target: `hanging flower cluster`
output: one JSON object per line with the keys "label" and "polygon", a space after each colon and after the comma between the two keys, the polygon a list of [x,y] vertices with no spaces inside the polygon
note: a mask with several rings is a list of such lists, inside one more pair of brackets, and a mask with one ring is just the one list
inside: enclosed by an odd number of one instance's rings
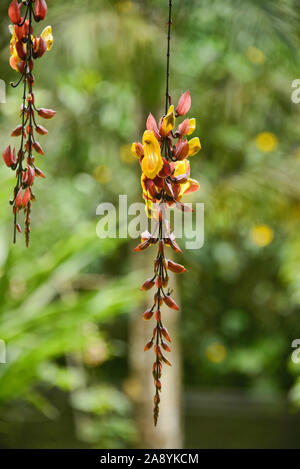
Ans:
{"label": "hanging flower cluster", "polygon": [[190,178],[190,163],[188,158],[196,154],[202,148],[198,137],[187,139],[194,131],[196,127],[195,119],[185,118],[175,130],[175,118],[187,115],[191,105],[191,99],[189,91],[185,91],[180,98],[175,110],[169,97],[169,108],[166,114],[160,120],[158,126],[152,114],[148,117],[142,143],[133,142],[131,150],[134,155],[139,158],[142,171],[141,182],[148,217],[155,220],[153,233],[147,231],[142,234],[140,243],[134,251],[142,251],[154,244],[158,244],[158,252],[154,262],[154,275],[145,281],[141,290],[148,290],[155,286],[154,302],[151,308],[146,310],[143,315],[143,320],[150,320],[155,313],[156,324],[154,328],[152,337],[145,347],[145,351],[150,349],[154,344],[155,359],[153,366],[153,375],[156,392],[154,398],[154,420],[155,426],[158,420],[161,385],[162,364],[172,365],[165,356],[164,351],[169,352],[170,348],[167,342],[171,342],[168,332],[162,321],[161,308],[163,304],[174,310],[179,309],[168,288],[169,272],[178,274],[186,271],[185,267],[167,259],[165,255],[165,246],[169,246],[176,252],[182,252],[169,225],[166,215],[167,207],[175,206],[184,211],[192,210],[181,201],[183,195],[197,191],[200,183]]}
{"label": "hanging flower cluster", "polygon": [[[33,21],[38,22],[44,19],[47,13],[47,5],[45,0],[27,0],[20,2],[13,0],[8,8],[8,15],[13,24],[10,27],[11,36],[10,47],[10,66],[19,73],[20,77],[16,83],[11,85],[15,88],[23,82],[23,99],[20,112],[21,122],[11,133],[11,137],[20,137],[20,145],[18,150],[9,146],[3,151],[3,158],[6,165],[16,172],[16,183],[13,194],[13,199],[9,202],[12,206],[14,217],[14,243],[16,239],[16,231],[21,232],[21,228],[17,220],[18,213],[23,209],[25,216],[25,235],[26,245],[29,246],[31,202],[35,200],[32,188],[36,176],[45,178],[44,174],[35,164],[34,152],[40,155],[45,155],[40,143],[36,139],[36,134],[43,135],[48,133],[47,129],[36,122],[37,115],[45,119],[51,119],[56,113],[53,109],[36,108],[33,90],[35,81],[33,73],[34,60],[41,58],[44,54],[52,48],[53,39],[51,26],[47,26],[37,38],[33,31]],[[25,11],[22,17],[23,7]]]}

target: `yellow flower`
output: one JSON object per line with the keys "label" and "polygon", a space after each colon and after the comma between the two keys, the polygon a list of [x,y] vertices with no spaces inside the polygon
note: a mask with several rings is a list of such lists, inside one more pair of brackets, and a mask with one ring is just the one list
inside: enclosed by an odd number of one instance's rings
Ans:
{"label": "yellow flower", "polygon": [[142,155],[143,157],[143,148],[141,144],[142,143],[134,142],[131,146],[131,152],[135,157],[140,158]]}
{"label": "yellow flower", "polygon": [[169,108],[168,112],[162,121],[161,132],[162,130],[163,135],[167,136],[169,132],[172,131],[175,125],[175,120],[174,105],[171,105]]}
{"label": "yellow flower", "polygon": [[189,120],[189,129],[187,135],[191,135],[195,130],[196,126],[196,119],[194,118],[190,119]]}
{"label": "yellow flower", "polygon": [[274,237],[274,235],[273,231],[269,226],[262,224],[254,227],[251,232],[251,236],[252,240],[257,246],[264,247],[271,243]]}
{"label": "yellow flower", "polygon": [[143,142],[144,156],[141,164],[143,173],[150,179],[154,179],[163,167],[163,159],[162,161],[160,146],[152,131],[146,130],[143,135]]}
{"label": "yellow flower", "polygon": [[174,177],[176,177],[184,174],[187,173],[187,178],[186,182],[181,183],[180,186],[180,191],[178,195],[178,199],[180,200],[184,194],[188,194],[189,193],[198,191],[200,187],[200,185],[196,180],[189,178],[190,172],[190,165],[189,161],[186,159],[184,160],[175,162],[174,165]]}
{"label": "yellow flower", "polygon": [[132,142],[131,149],[131,153],[138,158],[139,158],[139,157],[137,153],[136,146],[136,142],[134,142],[133,144]]}
{"label": "yellow flower", "polygon": [[189,151],[188,156],[193,156],[201,150],[201,145],[200,141],[198,137],[194,137],[188,142],[189,146]]}
{"label": "yellow flower", "polygon": [[189,177],[190,171],[190,164],[188,160],[186,159],[185,159],[181,161],[176,161],[174,164],[174,177],[176,177],[184,174],[187,172]]}
{"label": "yellow flower", "polygon": [[52,28],[51,26],[47,26],[42,32],[40,36],[44,39],[47,45],[47,50],[50,51],[52,47],[54,39],[53,40]]}
{"label": "yellow flower", "polygon": [[219,343],[213,343],[207,347],[206,350],[206,355],[208,360],[213,363],[219,363],[223,362],[226,357],[227,352],[225,346]]}
{"label": "yellow flower", "polygon": [[18,72],[20,71],[17,64],[21,62],[22,62],[16,51],[15,47],[12,52],[12,54],[9,61],[11,68]]}
{"label": "yellow flower", "polygon": [[[17,64],[22,61],[18,54],[15,46],[18,39],[16,34],[15,29],[12,25],[10,25],[9,30],[12,35],[10,42],[10,51],[11,55],[10,60],[10,65],[15,71],[19,72],[19,70]],[[23,45],[25,52],[26,50],[26,44]]]}
{"label": "yellow flower", "polygon": [[259,49],[255,47],[251,46],[247,48],[246,55],[246,56],[250,62],[256,65],[259,65],[265,62],[265,56],[263,52]]}
{"label": "yellow flower", "polygon": [[179,196],[181,198],[183,195],[198,191],[200,188],[200,184],[196,180],[189,178],[188,178],[186,182],[181,184]]}
{"label": "yellow flower", "polygon": [[258,134],[255,140],[256,145],[258,148],[260,150],[267,153],[267,152],[271,152],[275,150],[278,146],[278,140],[276,136],[273,133],[269,132],[264,132],[259,134]]}

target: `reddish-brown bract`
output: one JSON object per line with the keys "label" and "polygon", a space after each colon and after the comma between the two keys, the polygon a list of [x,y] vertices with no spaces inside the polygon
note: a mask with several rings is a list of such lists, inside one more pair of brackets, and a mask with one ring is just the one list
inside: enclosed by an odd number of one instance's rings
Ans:
{"label": "reddish-brown bract", "polygon": [[45,17],[47,13],[47,5],[45,0],[35,0],[35,7],[34,11],[35,17],[37,20],[43,20]]}
{"label": "reddish-brown bract", "polygon": [[13,0],[10,5],[8,10],[8,14],[13,24],[17,24],[20,23],[21,19],[20,9],[21,5],[18,4],[17,0]]}

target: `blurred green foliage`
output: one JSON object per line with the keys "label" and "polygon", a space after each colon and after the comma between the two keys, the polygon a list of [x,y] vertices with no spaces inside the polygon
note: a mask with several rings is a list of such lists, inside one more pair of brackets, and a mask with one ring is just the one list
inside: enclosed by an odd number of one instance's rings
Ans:
{"label": "blurred green foliage", "polygon": [[[13,446],[20,443],[21,423],[36,418],[34,408],[55,423],[51,430],[57,432],[64,419],[71,423],[70,432],[75,439],[55,440],[50,445],[87,445],[110,448],[134,445],[136,438],[130,404],[122,389],[128,374],[126,316],[138,306],[141,297],[137,290],[139,273],[131,274],[131,243],[126,240],[99,240],[96,235],[96,207],[102,201],[116,202],[119,194],[128,194],[130,201],[140,200],[139,169],[129,152],[129,144],[141,135],[147,115],[150,111],[158,117],[163,111],[167,1],[51,0],[47,21],[53,28],[55,39],[53,50],[36,64],[36,102],[41,106],[57,109],[57,116],[49,124],[49,134],[45,140],[46,157],[38,164],[47,175],[46,181],[36,181],[35,190],[38,199],[33,208],[31,248],[26,251],[21,238],[16,246],[11,246],[12,226],[8,202],[13,184],[10,172],[1,164],[0,173],[0,338],[7,342],[7,365],[0,365],[0,442]],[[185,387],[238,387],[253,395],[288,396],[292,405],[299,407],[300,366],[291,362],[291,341],[300,337],[300,170],[299,107],[291,102],[291,82],[299,76],[299,6],[297,0],[229,0],[175,0],[171,63],[171,88],[174,101],[188,88],[192,95],[192,115],[196,117],[203,150],[192,162],[192,176],[200,181],[201,189],[194,201],[205,202],[205,245],[201,250],[185,252],[183,261],[189,266],[189,273],[179,281],[183,308],[180,328],[183,350]],[[14,142],[7,137],[17,122],[21,90],[7,89],[7,103],[0,108],[1,148]],[[9,67],[7,4],[1,2],[1,78],[8,83],[17,77]],[[267,239],[263,243],[255,234],[259,225],[265,225]],[[263,132],[271,134],[273,145],[256,139]],[[26,445],[46,445],[45,440],[30,439],[30,430]],[[72,414],[62,412],[66,405]]]}

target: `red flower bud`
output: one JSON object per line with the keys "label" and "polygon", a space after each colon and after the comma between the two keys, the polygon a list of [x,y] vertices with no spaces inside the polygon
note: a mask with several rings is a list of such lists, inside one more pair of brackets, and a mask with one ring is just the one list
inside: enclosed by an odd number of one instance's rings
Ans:
{"label": "red flower bud", "polygon": [[33,184],[35,177],[35,171],[33,167],[32,166],[28,166],[27,170],[24,173],[22,179],[22,183],[27,186],[31,186]]}
{"label": "red flower bud", "polygon": [[171,298],[172,297],[168,295],[163,298],[163,299],[166,305],[170,307],[170,308],[175,310],[179,310],[179,308],[175,301]]}
{"label": "red flower bud", "polygon": [[153,132],[157,140],[160,140],[161,138],[160,133],[159,135],[159,130],[155,119],[153,115],[150,113],[148,117],[146,122],[146,126],[147,130],[149,130]]}
{"label": "red flower bud", "polygon": [[15,201],[15,205],[17,208],[21,208],[22,206],[22,189],[20,188],[17,194]]}
{"label": "red flower bud", "polygon": [[158,302],[158,294],[156,292],[154,296],[154,301],[155,305],[158,303],[159,303],[158,306],[159,307],[162,305],[163,301],[162,297],[160,295],[159,300]]}
{"label": "red flower bud", "polygon": [[146,249],[150,246],[151,242],[151,238],[148,239],[141,243],[137,246],[134,249],[135,252],[141,251]]}
{"label": "red flower bud", "polygon": [[160,310],[157,310],[156,313],[156,320],[159,324],[161,321],[161,314]]}
{"label": "red flower bud", "polygon": [[155,345],[154,352],[155,350],[155,353],[158,357],[159,358],[163,357],[162,356],[161,350],[159,346],[160,345]]}
{"label": "red flower bud", "polygon": [[144,350],[145,351],[149,350],[153,345],[153,341],[151,340],[145,345]]}
{"label": "red flower bud", "polygon": [[12,1],[9,7],[8,12],[9,17],[13,24],[17,24],[21,22],[21,16],[20,12],[21,4],[19,5],[17,1],[18,0],[12,0]]}
{"label": "red flower bud", "polygon": [[12,137],[16,137],[21,135],[22,133],[22,125],[18,125],[12,132],[11,135]]}
{"label": "red flower bud", "polygon": [[178,104],[176,108],[176,111],[178,115],[183,116],[188,112],[191,106],[191,98],[190,93],[191,92],[187,91],[186,92],[182,94],[179,100]]}
{"label": "red flower bud", "polygon": [[159,380],[155,380],[154,382],[156,389],[157,387],[160,391],[161,389],[161,382]]}
{"label": "red flower bud", "polygon": [[25,208],[26,207],[31,198],[31,191],[29,187],[27,187],[24,193],[22,200],[22,204]]}
{"label": "red flower bud", "polygon": [[177,273],[177,274],[186,272],[186,270],[184,266],[180,264],[174,262],[170,260],[168,260],[168,269],[172,271],[173,273]]}
{"label": "red flower bud", "polygon": [[169,352],[171,352],[171,350],[167,343],[163,341],[162,340],[161,344],[164,349],[165,350]]}
{"label": "red flower bud", "polygon": [[178,127],[177,131],[175,132],[175,136],[177,137],[181,137],[187,135],[189,131],[189,119],[185,119]]}
{"label": "red flower bud", "polygon": [[[29,20],[26,20],[22,26],[20,26],[16,25],[14,29],[19,40],[21,40],[28,35],[29,29]],[[22,17],[20,22],[22,23],[24,20],[24,18]],[[31,33],[33,32],[33,28],[31,26]]]}
{"label": "red flower bud", "polygon": [[44,135],[48,134],[48,130],[44,127],[40,125],[37,125],[35,128],[36,132],[40,134],[40,135]]}
{"label": "red flower bud", "polygon": [[34,142],[33,145],[33,146],[37,153],[42,154],[40,155],[44,155],[44,153],[41,146],[38,142]]}
{"label": "red flower bud", "polygon": [[155,374],[156,377],[157,364],[155,361],[153,364],[152,370],[153,374]]}
{"label": "red flower bud", "polygon": [[39,43],[39,44],[37,52],[37,57],[39,57],[39,58],[43,56],[47,49],[47,44],[45,40],[41,37],[40,36]]}
{"label": "red flower bud", "polygon": [[46,119],[50,119],[54,117],[56,113],[57,112],[51,109],[41,108],[38,110],[38,114],[42,117]]}
{"label": "red flower bud", "polygon": [[24,48],[24,45],[22,41],[17,41],[15,45],[16,49],[18,55],[21,60],[25,60],[26,56],[26,52]]}
{"label": "red flower bud", "polygon": [[5,163],[8,167],[10,167],[16,164],[17,160],[16,159],[15,149],[14,148],[12,153],[11,148],[9,145],[4,151],[3,154],[3,159]]}
{"label": "red flower bud", "polygon": [[156,279],[156,286],[157,288],[161,288],[162,286],[162,277],[160,276],[159,275]]}
{"label": "red flower bud", "polygon": [[25,62],[23,61],[19,61],[17,64],[17,68],[20,74],[22,75],[24,71],[25,67]]}
{"label": "red flower bud", "polygon": [[175,156],[176,160],[181,160],[185,159],[188,155],[189,151],[189,145],[187,140],[179,140],[176,145],[174,153],[174,158]]}
{"label": "red flower bud", "polygon": [[36,176],[43,177],[41,178],[46,178],[45,173],[44,175],[43,171],[36,167],[35,168],[35,172]]}
{"label": "red flower bud", "polygon": [[163,326],[160,330],[162,334],[165,338],[167,340],[170,342],[171,342],[171,340],[168,332],[166,328],[164,327]]}
{"label": "red flower bud", "polygon": [[44,19],[47,13],[48,7],[47,9],[47,4],[45,0],[35,0],[35,7],[34,11],[35,17],[38,21]]}
{"label": "red flower bud", "polygon": [[144,155],[144,151],[143,146],[140,142],[136,142],[135,145],[135,149],[137,154],[139,158],[142,158]]}
{"label": "red flower bud", "polygon": [[172,366],[171,362],[167,360],[163,355],[162,358],[163,362],[167,364],[168,366]]}
{"label": "red flower bud", "polygon": [[176,241],[174,237],[174,239],[169,237],[165,239],[165,243],[169,245],[174,251],[178,253],[182,253],[182,251]]}
{"label": "red flower bud", "polygon": [[142,286],[141,289],[142,290],[146,291],[151,289],[154,285],[155,283],[153,279],[151,278],[150,278],[146,280]]}
{"label": "red flower bud", "polygon": [[147,309],[143,314],[143,318],[144,320],[148,320],[152,318],[153,314],[153,311],[149,309]]}

